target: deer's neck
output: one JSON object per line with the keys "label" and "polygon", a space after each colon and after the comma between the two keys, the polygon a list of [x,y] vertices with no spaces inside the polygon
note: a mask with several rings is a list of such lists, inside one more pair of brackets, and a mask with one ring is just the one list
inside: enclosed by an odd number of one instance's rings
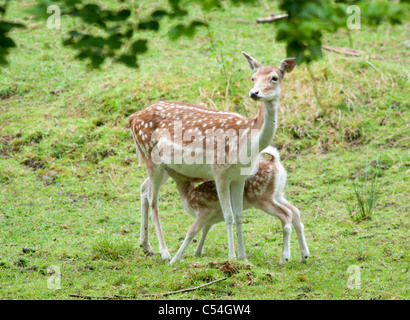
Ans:
{"label": "deer's neck", "polygon": [[270,101],[263,101],[259,110],[259,113],[256,118],[255,124],[253,129],[259,129],[259,151],[260,151],[267,147],[272,141],[274,137],[276,131],[277,125],[277,117],[278,99]]}

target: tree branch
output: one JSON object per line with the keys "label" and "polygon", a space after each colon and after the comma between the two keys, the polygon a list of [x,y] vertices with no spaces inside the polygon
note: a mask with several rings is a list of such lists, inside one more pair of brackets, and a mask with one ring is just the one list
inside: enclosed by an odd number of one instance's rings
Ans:
{"label": "tree branch", "polygon": [[259,18],[255,21],[258,23],[270,23],[280,19],[286,18],[289,16],[286,14],[277,15],[275,14],[270,15],[272,16]]}
{"label": "tree branch", "polygon": [[103,299],[107,300],[116,299],[120,299],[135,298],[139,297],[160,296],[167,296],[175,294],[187,292],[196,290],[206,286],[212,285],[212,284],[228,279],[225,277],[203,284],[199,285],[195,287],[187,288],[174,291],[167,292],[161,293],[146,294],[126,295],[119,295],[115,294],[111,296],[94,296],[79,294],[69,294],[70,297],[80,298],[87,299]]}

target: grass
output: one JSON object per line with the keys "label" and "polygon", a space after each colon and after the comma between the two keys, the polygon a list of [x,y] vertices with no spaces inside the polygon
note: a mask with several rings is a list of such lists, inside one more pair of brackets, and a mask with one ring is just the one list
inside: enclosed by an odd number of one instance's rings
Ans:
{"label": "grass", "polygon": [[[140,70],[132,70],[106,62],[100,71],[87,70],[85,62],[74,60],[74,53],[61,45],[61,39],[74,23],[67,18],[62,20],[62,30],[49,31],[44,22],[36,22],[22,11],[31,4],[11,2],[9,16],[28,21],[28,29],[13,32],[18,47],[10,56],[10,66],[0,72],[0,299],[70,299],[69,294],[78,292],[94,296],[158,293],[196,286],[226,276],[227,280],[193,291],[171,296],[178,299],[408,299],[409,162],[408,71],[407,25],[393,27],[386,25],[351,32],[354,48],[368,52],[363,57],[347,57],[336,53],[324,52],[324,59],[310,66],[314,80],[305,66],[299,66],[285,79],[279,113],[279,124],[274,143],[278,148],[288,175],[287,198],[301,210],[311,257],[306,264],[299,263],[296,235],[292,233],[292,260],[288,265],[279,266],[282,238],[280,222],[256,210],[250,210],[245,217],[244,236],[249,263],[230,261],[238,272],[228,274],[220,267],[227,259],[226,227],[221,223],[211,231],[201,259],[193,256],[195,243],[187,249],[182,262],[171,266],[161,261],[159,255],[145,256],[139,246],[139,187],[146,176],[145,168],[138,166],[127,121],[128,116],[157,99],[179,100],[237,112],[249,116],[256,113],[258,107],[246,96],[251,84],[247,63],[239,56],[242,49],[265,63],[278,64],[285,56],[284,46],[274,42],[274,25],[245,24],[238,20],[254,21],[266,12],[258,7],[241,6],[206,14],[215,45],[222,41],[226,46],[211,48],[208,30],[202,29],[193,39],[167,40],[165,27],[157,33],[146,33],[151,40],[149,52],[140,58]],[[192,220],[183,210],[173,182],[162,188],[160,199],[161,220],[170,254],[175,254]],[[353,180],[363,181],[366,172],[377,172],[377,196],[371,215],[372,219],[353,219],[345,205],[357,202]],[[61,269],[61,290],[47,289],[48,269],[52,265]],[[347,284],[350,266],[360,267],[361,289],[348,289]],[[326,38],[326,45],[349,47],[349,37],[342,31]],[[158,246],[153,225],[150,223],[150,241],[156,252]],[[220,59],[230,60],[226,69],[230,82],[221,70]],[[151,10],[155,4],[142,2],[140,10]],[[193,16],[203,18],[202,12],[193,7]],[[22,248],[30,248],[36,252],[23,253]],[[316,99],[313,89],[313,81],[320,99]]]}
{"label": "grass", "polygon": [[371,219],[373,210],[376,204],[378,191],[377,188],[377,172],[374,176],[368,179],[365,173],[365,180],[361,183],[356,180],[353,180],[353,185],[355,197],[355,206],[352,207],[347,204],[349,213],[351,219],[357,222],[368,219]]}

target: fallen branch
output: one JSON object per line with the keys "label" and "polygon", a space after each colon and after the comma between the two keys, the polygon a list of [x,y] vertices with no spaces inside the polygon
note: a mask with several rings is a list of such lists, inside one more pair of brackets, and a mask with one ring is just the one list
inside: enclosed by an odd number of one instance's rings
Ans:
{"label": "fallen branch", "polygon": [[69,294],[69,296],[78,298],[91,299],[104,299],[108,300],[113,299],[115,298],[112,296],[94,296],[79,294]]}
{"label": "fallen branch", "polygon": [[275,14],[270,15],[272,16],[259,18],[255,21],[258,23],[270,23],[280,19],[286,18],[289,16],[286,14],[277,15]]}
{"label": "fallen branch", "polygon": [[161,293],[146,294],[128,295],[119,295],[115,294],[111,296],[94,296],[79,294],[70,294],[69,296],[78,298],[91,299],[102,299],[109,300],[114,299],[135,298],[139,297],[160,296],[167,296],[180,293],[192,291],[196,290],[201,288],[227,279],[228,278],[224,277],[204,284],[199,285],[195,287],[187,288],[174,291],[167,292]]}
{"label": "fallen branch", "polygon": [[349,56],[360,56],[366,52],[362,51],[361,51],[348,48],[338,47],[334,47],[322,46],[323,49],[334,52],[341,53],[342,53]]}

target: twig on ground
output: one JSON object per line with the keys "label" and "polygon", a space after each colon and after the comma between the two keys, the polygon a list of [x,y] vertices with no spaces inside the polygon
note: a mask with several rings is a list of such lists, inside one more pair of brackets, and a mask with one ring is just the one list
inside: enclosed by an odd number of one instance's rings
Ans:
{"label": "twig on ground", "polygon": [[361,51],[353,49],[340,47],[336,47],[322,46],[323,49],[334,52],[341,53],[351,56],[360,56],[366,52],[362,51]]}
{"label": "twig on ground", "polygon": [[114,297],[112,296],[94,296],[79,294],[80,293],[76,294],[69,294],[70,297],[82,298],[87,299],[103,299],[107,300],[114,299]]}
{"label": "twig on ground", "polygon": [[78,298],[91,299],[103,299],[108,300],[115,299],[134,298],[138,297],[159,296],[167,296],[180,293],[192,291],[219,282],[227,279],[228,278],[224,277],[207,283],[199,285],[195,287],[187,288],[179,290],[161,293],[146,294],[126,295],[119,295],[115,294],[111,296],[94,296],[79,294],[70,294],[69,296]]}

